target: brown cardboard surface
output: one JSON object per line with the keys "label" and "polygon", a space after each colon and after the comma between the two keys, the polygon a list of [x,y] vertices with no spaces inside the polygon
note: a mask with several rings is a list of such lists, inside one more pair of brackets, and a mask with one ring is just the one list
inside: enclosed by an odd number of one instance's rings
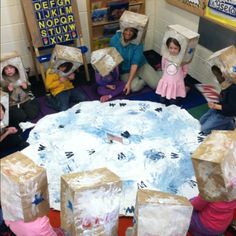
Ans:
{"label": "brown cardboard surface", "polygon": [[47,215],[49,211],[49,206],[48,187],[46,171],[45,169],[37,165],[30,159],[26,156],[19,152],[17,152],[8,156],[7,156],[1,160],[1,201],[3,212],[4,218],[8,220],[17,220],[22,219],[26,222],[28,222],[36,219],[37,217]]}
{"label": "brown cardboard surface", "polygon": [[[88,171],[68,174],[61,177],[61,223],[62,227],[73,235],[81,235],[86,232],[92,235],[117,235],[118,220],[119,214],[119,204],[122,185],[119,177],[107,169],[106,168],[102,168],[91,171]],[[95,201],[97,204],[93,205]]]}
{"label": "brown cardboard surface", "polygon": [[228,201],[236,199],[236,187],[230,188],[226,187],[232,178],[236,177],[236,131],[213,131],[195,151],[192,156],[192,160],[198,184],[200,194],[205,200],[210,201]]}

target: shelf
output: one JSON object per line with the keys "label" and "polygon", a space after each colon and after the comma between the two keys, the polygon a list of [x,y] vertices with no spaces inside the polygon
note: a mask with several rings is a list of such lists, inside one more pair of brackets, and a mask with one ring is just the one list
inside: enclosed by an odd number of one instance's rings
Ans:
{"label": "shelf", "polygon": [[[118,24],[120,20],[108,21],[107,19],[107,15],[101,13],[103,9],[107,9],[108,3],[114,2],[110,0],[87,0],[87,7],[88,17],[89,27],[90,41],[90,45],[91,51],[108,46],[108,37],[104,35],[104,30],[105,26],[108,26],[114,24]],[[128,10],[142,14],[145,14],[145,6],[146,0],[128,0],[129,6]],[[93,15],[93,19],[99,19],[96,21],[92,21],[92,17]],[[95,10],[96,9],[101,10],[97,12],[97,16]],[[99,12],[101,16],[100,20],[99,18]],[[95,6],[96,4],[96,8],[94,8]]]}
{"label": "shelf", "polygon": [[116,21],[107,21],[95,22],[97,23],[93,22],[92,24],[92,27],[100,26],[110,24],[114,24],[120,22],[118,20]]}

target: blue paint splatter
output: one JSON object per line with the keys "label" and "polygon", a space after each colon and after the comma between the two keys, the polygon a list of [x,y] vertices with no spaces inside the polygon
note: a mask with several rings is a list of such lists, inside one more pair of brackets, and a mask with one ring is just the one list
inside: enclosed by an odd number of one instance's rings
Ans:
{"label": "blue paint splatter", "polygon": [[34,195],[36,196],[35,197],[33,202],[32,203],[32,204],[39,205],[40,203],[44,201],[44,199],[42,195],[42,193],[38,193]]}

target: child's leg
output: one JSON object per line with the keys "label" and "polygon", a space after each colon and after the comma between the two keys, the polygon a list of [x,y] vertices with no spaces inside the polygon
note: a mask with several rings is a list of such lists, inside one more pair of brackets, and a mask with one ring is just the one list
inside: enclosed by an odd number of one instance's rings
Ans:
{"label": "child's leg", "polygon": [[83,92],[81,88],[77,87],[70,90],[70,101],[72,101],[74,103],[78,103],[83,101],[87,101],[87,97],[84,92]]}
{"label": "child's leg", "polygon": [[65,91],[64,91],[60,93],[55,96],[56,102],[58,103],[58,107],[60,111],[64,111],[68,109],[69,107],[69,99],[70,97],[69,90]]}
{"label": "child's leg", "polygon": [[22,104],[22,108],[25,112],[27,116],[28,119],[30,120],[35,119],[38,115],[40,110],[38,101],[35,99],[31,100],[30,100]]}
{"label": "child's leg", "polygon": [[17,106],[13,106],[9,108],[9,126],[15,126],[13,127],[19,128],[19,124],[20,122],[24,122],[27,121],[27,115],[24,110],[20,107],[18,108]]}
{"label": "child's leg", "polygon": [[165,104],[167,106],[169,105],[169,101],[170,100],[166,99],[166,97],[161,97],[160,95],[160,103]]}
{"label": "child's leg", "polygon": [[201,130],[203,133],[208,134],[213,130],[230,130],[234,129],[234,126],[233,117],[227,117],[222,115],[216,111],[212,109],[209,110],[209,111],[200,118]]}

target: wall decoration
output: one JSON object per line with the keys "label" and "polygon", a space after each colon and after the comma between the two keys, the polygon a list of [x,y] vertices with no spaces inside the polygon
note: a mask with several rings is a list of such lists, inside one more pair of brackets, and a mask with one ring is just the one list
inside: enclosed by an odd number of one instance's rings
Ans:
{"label": "wall decoration", "polygon": [[212,20],[217,23],[221,24],[226,27],[234,30],[235,32],[236,30],[236,0],[208,0],[205,11],[205,17],[209,19],[210,20]]}
{"label": "wall decoration", "polygon": [[181,8],[185,10],[193,13],[197,15],[202,16],[204,15],[205,4],[205,0],[166,0],[166,2],[175,6]]}
{"label": "wall decoration", "polygon": [[22,0],[22,4],[33,44],[34,47],[38,47],[54,45],[56,44],[74,40],[80,35],[79,31],[80,27],[80,23],[77,4],[78,3],[74,0]]}

